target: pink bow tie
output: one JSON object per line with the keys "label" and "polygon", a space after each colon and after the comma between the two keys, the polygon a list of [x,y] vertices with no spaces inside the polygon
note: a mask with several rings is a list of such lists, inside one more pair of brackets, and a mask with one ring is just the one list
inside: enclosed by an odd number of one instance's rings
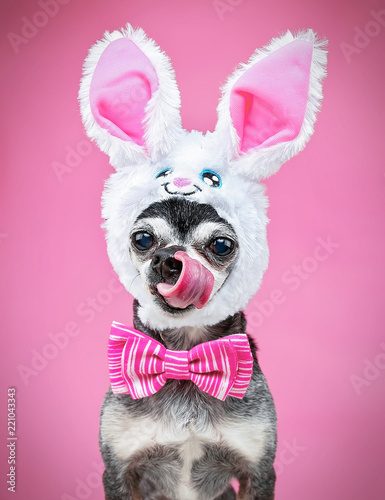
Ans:
{"label": "pink bow tie", "polygon": [[189,351],[178,351],[166,349],[164,345],[143,333],[125,326],[113,321],[109,342],[108,355],[111,386],[114,394],[130,394],[133,399],[138,399],[152,395],[161,389],[168,379],[179,379],[190,380],[203,391],[223,401],[228,396],[243,398],[249,384],[252,375],[253,359],[248,339],[246,334],[234,334],[217,340],[199,344]]}

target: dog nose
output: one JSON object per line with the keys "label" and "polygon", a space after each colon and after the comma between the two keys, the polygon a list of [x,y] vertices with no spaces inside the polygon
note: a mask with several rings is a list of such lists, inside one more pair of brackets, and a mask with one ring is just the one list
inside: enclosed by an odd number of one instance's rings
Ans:
{"label": "dog nose", "polygon": [[183,266],[182,262],[174,258],[175,253],[180,250],[184,250],[182,247],[174,246],[159,249],[153,257],[151,265],[152,269],[163,279],[161,280],[170,283],[175,284],[179,277]]}

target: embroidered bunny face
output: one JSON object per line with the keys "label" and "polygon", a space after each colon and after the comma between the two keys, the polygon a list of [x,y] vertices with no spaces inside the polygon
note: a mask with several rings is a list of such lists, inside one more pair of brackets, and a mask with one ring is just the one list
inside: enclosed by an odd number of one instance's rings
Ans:
{"label": "embroidered bunny face", "polygon": [[170,162],[170,166],[163,168],[156,174],[155,178],[158,179],[165,192],[169,195],[187,196],[192,196],[197,194],[207,187],[217,189],[222,188],[222,180],[220,174],[212,169],[204,167],[199,172],[201,162],[198,156],[199,152],[194,154],[194,163],[185,159],[174,159]]}
{"label": "embroidered bunny face", "polygon": [[[83,119],[87,132],[109,156],[116,171],[107,182],[102,198],[109,257],[123,284],[140,302],[139,314],[142,320],[155,327],[165,328],[173,326],[213,324],[244,308],[259,287],[268,261],[266,201],[261,180],[275,173],[282,164],[303,148],[311,135],[322,96],[321,82],[325,74],[326,55],[323,42],[317,41],[311,29],[294,36],[289,32],[260,51],[256,51],[248,62],[235,71],[223,88],[218,110],[218,121],[214,133],[188,132],[182,129],[179,111],[180,99],[173,71],[167,57],[141,29],[135,30],[128,25],[124,30],[106,34],[103,40],[92,47],[84,66],[84,74],[79,95]],[[204,307],[189,307],[179,315],[176,325],[174,315],[158,306],[146,283],[147,275],[134,257],[132,246],[133,230],[142,213],[152,205],[174,199],[211,206],[217,214],[236,233],[237,253],[225,279],[219,279]]]}
{"label": "embroidered bunny face", "polygon": [[[204,136],[200,133],[195,131],[185,136],[175,145],[173,152],[168,156],[166,164],[159,167],[159,171],[156,173],[155,178],[161,185],[166,195],[173,195],[186,197],[192,200],[204,199],[204,194],[209,195],[215,193],[216,197],[223,186],[222,176],[226,177],[226,162],[216,157],[215,151],[210,148],[210,135]],[[204,193],[200,198],[199,193]]]}

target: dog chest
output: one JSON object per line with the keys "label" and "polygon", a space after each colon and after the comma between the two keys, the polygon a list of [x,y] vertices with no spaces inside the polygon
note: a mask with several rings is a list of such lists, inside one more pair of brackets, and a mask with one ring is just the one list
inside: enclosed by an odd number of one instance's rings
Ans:
{"label": "dog chest", "polygon": [[202,457],[205,447],[216,444],[227,448],[253,463],[257,463],[264,453],[265,449],[273,434],[271,423],[267,420],[246,418],[237,421],[232,418],[210,423],[199,421],[199,418],[191,419],[188,414],[180,415],[178,419],[170,417],[157,420],[151,416],[134,417],[127,414],[124,408],[106,407],[101,420],[101,436],[102,442],[106,442],[120,460],[124,461],[146,449],[159,445],[177,449],[181,460],[183,475],[188,475],[193,462],[198,460]]}

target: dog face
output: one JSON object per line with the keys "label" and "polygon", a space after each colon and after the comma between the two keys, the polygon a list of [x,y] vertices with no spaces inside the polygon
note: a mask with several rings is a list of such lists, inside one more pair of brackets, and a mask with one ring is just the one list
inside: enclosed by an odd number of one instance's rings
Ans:
{"label": "dog face", "polygon": [[223,285],[231,270],[238,254],[238,239],[234,229],[226,220],[221,217],[211,205],[198,203],[178,196],[159,202],[155,202],[142,212],[136,220],[132,229],[130,239],[131,243],[130,254],[133,265],[137,269],[144,286],[154,298],[157,305],[166,313],[173,315],[182,314],[196,308],[202,308]]}
{"label": "dog face", "polygon": [[218,122],[213,133],[187,132],[181,128],[179,92],[168,57],[139,29],[134,31],[129,24],[125,30],[109,33],[91,49],[84,66],[84,74],[79,94],[83,119],[87,132],[109,156],[116,171],[107,182],[102,201],[109,257],[123,284],[138,301],[140,319],[151,327],[160,329],[178,326],[198,326],[214,324],[243,309],[259,287],[268,262],[266,199],[260,181],[276,172],[282,164],[303,148],[311,135],[322,95],[321,81],[325,75],[326,52],[311,30],[293,35],[289,32],[252,56],[248,62],[235,71],[223,88],[218,110]]}
{"label": "dog face", "polygon": [[[170,328],[178,326],[201,326],[216,323],[243,308],[260,283],[268,262],[266,200],[263,185],[248,182],[234,174],[225,160],[219,161],[212,147],[210,136],[194,133],[182,137],[165,161],[127,171],[117,171],[108,180],[103,196],[103,216],[105,220],[109,257],[127,290],[140,302],[139,314],[142,321],[156,328]],[[146,178],[146,192],[143,196],[143,169],[151,172]],[[204,174],[209,170],[213,183],[207,183]],[[160,284],[179,285],[172,291]],[[159,175],[166,169],[170,170],[167,176]],[[187,284],[182,281],[186,276],[190,276]],[[178,179],[184,179],[182,187]],[[192,194],[191,186],[197,186]],[[189,300],[182,299],[187,293]]]}

